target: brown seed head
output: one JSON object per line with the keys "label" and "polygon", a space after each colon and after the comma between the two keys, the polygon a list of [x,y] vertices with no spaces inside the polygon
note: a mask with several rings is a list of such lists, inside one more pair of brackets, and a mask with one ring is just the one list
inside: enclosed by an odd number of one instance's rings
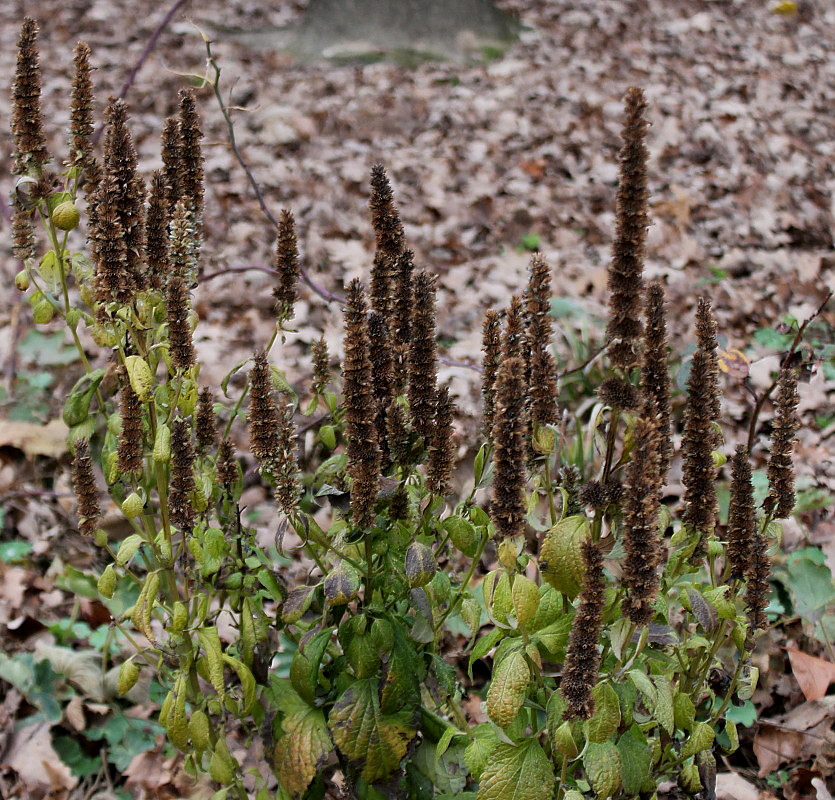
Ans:
{"label": "brown seed head", "polygon": [[746,445],[738,445],[732,460],[732,481],[728,520],[728,542],[727,553],[730,570],[729,575],[732,580],[742,580],[751,566],[754,539],[757,532],[752,479],[752,472]]}
{"label": "brown seed head", "polygon": [[14,139],[15,174],[39,176],[43,167],[49,160],[41,113],[41,79],[37,40],[39,28],[34,20],[28,17],[23,22],[18,40],[17,64],[12,92],[12,113],[11,128]]}
{"label": "brown seed head", "polygon": [[184,531],[191,531],[194,527],[196,516],[191,497],[196,488],[194,469],[195,452],[193,444],[191,427],[182,419],[176,419],[173,423],[171,433],[171,467],[169,493],[169,509],[172,523]]}
{"label": "brown seed head", "polygon": [[155,171],[152,177],[147,218],[146,252],[147,272],[149,287],[157,291],[163,290],[171,271],[171,264],[169,256],[169,242],[168,219],[165,178],[161,171]]}
{"label": "brown seed head", "polygon": [[430,446],[427,467],[427,486],[434,495],[443,496],[449,494],[449,485],[454,462],[455,444],[453,425],[455,407],[449,394],[448,386],[441,386],[438,392],[436,416],[436,421]]}
{"label": "brown seed head", "polygon": [[126,371],[123,367],[120,372],[120,404],[121,426],[117,450],[118,459],[117,464],[119,471],[126,474],[141,474],[144,468],[142,404],[133,389],[128,379]]}
{"label": "brown seed head", "polygon": [[487,442],[491,442],[493,433],[496,387],[495,385],[501,359],[501,317],[499,312],[494,310],[488,310],[485,315],[482,330],[483,374],[482,381],[483,413],[483,436]]}
{"label": "brown seed head", "polygon": [[778,394],[776,402],[776,415],[773,425],[771,451],[768,466],[769,492],[765,505],[766,510],[779,520],[790,516],[795,504],[794,479],[794,470],[792,456],[796,433],[800,426],[797,411],[799,399],[797,388],[797,371],[793,368],[782,368],[778,380]]}
{"label": "brown seed head", "polygon": [[291,212],[285,209],[281,211],[275,255],[273,265],[278,274],[278,284],[273,291],[273,296],[276,301],[275,311],[279,321],[285,321],[292,318],[294,313],[294,307],[297,297],[297,287],[299,275],[299,258],[295,228],[294,218]]}
{"label": "brown seed head", "polygon": [[587,539],[583,544],[583,556],[585,571],[579,607],[573,622],[559,691],[568,704],[564,715],[567,720],[580,719],[589,719],[595,711],[592,692],[597,682],[600,662],[599,643],[601,632],[605,590],[602,555],[595,544]]}
{"label": "brown seed head", "polygon": [[167,303],[167,312],[169,347],[172,362],[175,368],[184,372],[190,369],[196,363],[196,359],[190,322],[190,313],[191,307],[189,290],[183,278],[175,275],[168,280]]}
{"label": "brown seed head", "polygon": [[645,118],[647,105],[642,91],[634,87],[628,90],[625,99],[625,118],[622,134],[623,144],[620,153],[620,177],[616,206],[617,228],[612,260],[610,264],[608,286],[610,295],[607,334],[610,360],[614,366],[625,371],[639,364],[642,325],[640,320],[646,236],[649,220],[647,211],[648,197],[646,132],[649,124]]}
{"label": "brown seed head", "polygon": [[645,417],[656,420],[659,436],[658,440],[659,462],[659,480],[663,488],[672,456],[670,380],[667,357],[668,344],[664,305],[664,291],[660,282],[654,281],[648,286],[646,302],[646,327],[644,333],[644,351],[641,369],[642,412]]}
{"label": "brown seed head", "polygon": [[409,376],[408,397],[413,429],[428,445],[431,439],[435,415],[437,367],[437,352],[435,336],[435,278],[422,270],[416,275],[414,284],[415,298],[414,310],[411,322],[411,339],[409,351]]}
{"label": "brown seed head", "polygon": [[73,80],[71,106],[69,150],[68,164],[85,169],[92,163],[92,137],[94,129],[93,118],[93,90],[90,61],[90,48],[85,42],[78,42],[74,51],[75,76]]}
{"label": "brown seed head", "polygon": [[79,439],[75,441],[72,468],[72,482],[77,502],[77,515],[79,522],[79,531],[85,536],[91,536],[96,532],[101,515],[98,494],[88,440],[84,439]]}

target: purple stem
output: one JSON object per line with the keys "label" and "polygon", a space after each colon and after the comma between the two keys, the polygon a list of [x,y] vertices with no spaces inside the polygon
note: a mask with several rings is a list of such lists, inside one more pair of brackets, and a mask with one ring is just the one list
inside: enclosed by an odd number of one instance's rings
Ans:
{"label": "purple stem", "polygon": [[[124,83],[118,95],[118,99],[124,99],[142,67],[152,51],[162,33],[180,8],[188,2],[188,0],[176,0],[149,38],[142,53]],[[92,140],[93,148],[99,143],[106,127],[102,125],[96,130]]]}

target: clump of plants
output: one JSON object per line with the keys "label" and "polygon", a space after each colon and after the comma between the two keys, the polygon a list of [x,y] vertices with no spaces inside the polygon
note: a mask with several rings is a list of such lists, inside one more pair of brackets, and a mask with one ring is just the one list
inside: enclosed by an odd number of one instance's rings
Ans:
{"label": "clump of plants", "polygon": [[[130,596],[130,607],[113,620],[134,646],[121,665],[118,691],[127,693],[145,668],[167,689],[157,717],[192,775],[209,775],[224,797],[322,798],[338,774],[349,796],[537,800],[653,796],[662,781],[675,780],[686,793],[712,792],[717,756],[739,746],[728,706],[750,697],[758,679],[749,657],[767,625],[768,547],[794,503],[792,459],[798,376],[788,366],[780,373],[765,503],[755,509],[748,448],[734,451],[729,523],[719,527],[716,488],[722,453],[716,325],[708,298],[700,298],[679,453],[674,452],[664,288],[642,278],[648,220],[646,101],[637,87],[626,94],[615,244],[610,267],[607,369],[591,419],[576,420],[560,405],[550,312],[551,268],[538,252],[531,257],[528,286],[484,320],[483,443],[475,456],[474,479],[460,497],[451,493],[455,465],[453,398],[437,379],[434,276],[415,266],[385,170],[372,169],[370,210],[377,243],[367,287],[355,280],[344,290],[344,351],[337,381],[323,339],[312,350],[313,379],[306,399],[289,392],[274,349],[292,319],[300,267],[292,214],[284,211],[276,234],[275,334],[252,358],[244,390],[202,386],[192,336],[197,320],[189,299],[199,272],[204,208],[200,122],[191,91],[180,92],[180,112],[162,128],[163,169],[146,181],[139,173],[124,102],[109,102],[102,158],[94,155],[89,48],[76,47],[68,152],[62,167],[51,160],[42,128],[36,23],[24,21],[14,90],[15,192],[14,245],[24,266],[16,279],[40,325],[60,317],[72,335],[85,370],[65,404],[80,532],[96,541],[107,561],[97,580],[102,599]],[[261,479],[272,488],[277,513],[297,533],[310,566],[307,583],[291,586],[241,517],[242,463],[231,436],[245,422]],[[232,739],[262,742],[274,780],[242,773]],[[102,528],[99,472],[133,532],[112,542]],[[469,719],[463,703],[476,660],[491,664],[481,720]],[[681,509],[661,503],[671,460],[681,457],[685,492]],[[299,424],[317,431],[308,471],[299,470]],[[108,359],[90,362],[78,332],[84,328]],[[288,669],[279,670],[279,637],[293,654]],[[75,232],[86,204],[87,243]],[[470,674],[460,668],[462,635]]]}

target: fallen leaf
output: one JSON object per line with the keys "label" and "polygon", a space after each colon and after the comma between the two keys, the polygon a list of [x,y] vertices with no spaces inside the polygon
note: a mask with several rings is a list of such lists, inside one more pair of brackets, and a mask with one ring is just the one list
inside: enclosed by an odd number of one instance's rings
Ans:
{"label": "fallen leaf", "polygon": [[20,421],[0,421],[0,446],[14,447],[29,457],[33,457],[38,455],[58,458],[67,452],[66,440],[68,429],[62,419],[55,419],[44,425]]}
{"label": "fallen leaf", "polygon": [[750,368],[750,363],[746,356],[738,349],[721,350],[718,354],[718,366],[720,370],[728,374],[738,380],[743,380],[748,377]]}
{"label": "fallen leaf", "polygon": [[815,656],[811,656],[791,647],[787,647],[791,668],[794,675],[804,695],[808,701],[815,701],[825,696],[830,683],[835,682],[835,664]]}
{"label": "fallen leaf", "polygon": [[718,773],[716,781],[716,800],[777,800],[774,796],[767,792],[762,791],[737,773],[731,772],[729,773]]}
{"label": "fallen leaf", "polygon": [[50,731],[51,724],[46,721],[20,727],[12,736],[5,756],[0,766],[13,769],[32,796],[40,795],[45,789],[53,798],[64,798],[70,790],[76,786],[78,779],[60,759],[53,747]]}
{"label": "fallen leaf", "polygon": [[753,748],[759,764],[758,776],[763,777],[778,769],[781,765],[799,759],[805,736],[800,731],[787,730],[762,724],[755,737]]}

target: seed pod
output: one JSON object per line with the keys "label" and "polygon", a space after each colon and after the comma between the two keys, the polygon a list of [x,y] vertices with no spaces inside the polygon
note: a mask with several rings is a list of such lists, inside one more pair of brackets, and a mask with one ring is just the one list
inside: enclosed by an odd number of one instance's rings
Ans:
{"label": "seed pod", "polygon": [[36,303],[33,308],[33,319],[36,324],[45,324],[51,321],[54,316],[54,308],[51,302],[47,299],[43,299]]}
{"label": "seed pod", "polygon": [[417,588],[425,585],[431,581],[435,574],[437,567],[433,553],[427,545],[416,541],[411,544],[407,550],[405,557],[405,572],[411,588]]}
{"label": "seed pod", "polygon": [[52,212],[51,219],[54,226],[60,230],[65,231],[73,230],[79,224],[80,216],[78,209],[71,200],[67,200],[58,204]]}
{"label": "seed pod", "polygon": [[123,501],[121,508],[122,512],[126,518],[131,519],[140,516],[143,512],[145,503],[140,494],[133,492]]}
{"label": "seed pod", "polygon": [[118,581],[118,577],[115,572],[113,564],[108,564],[102,574],[99,578],[97,584],[97,588],[100,594],[108,599],[112,598]]}
{"label": "seed pod", "polygon": [[137,683],[140,673],[140,669],[132,657],[121,664],[116,690],[118,694],[122,696],[126,695]]}
{"label": "seed pod", "polygon": [[169,426],[163,423],[158,426],[157,430],[152,454],[155,462],[163,464],[169,463],[171,456],[171,447],[170,443],[171,437],[171,431]]}

